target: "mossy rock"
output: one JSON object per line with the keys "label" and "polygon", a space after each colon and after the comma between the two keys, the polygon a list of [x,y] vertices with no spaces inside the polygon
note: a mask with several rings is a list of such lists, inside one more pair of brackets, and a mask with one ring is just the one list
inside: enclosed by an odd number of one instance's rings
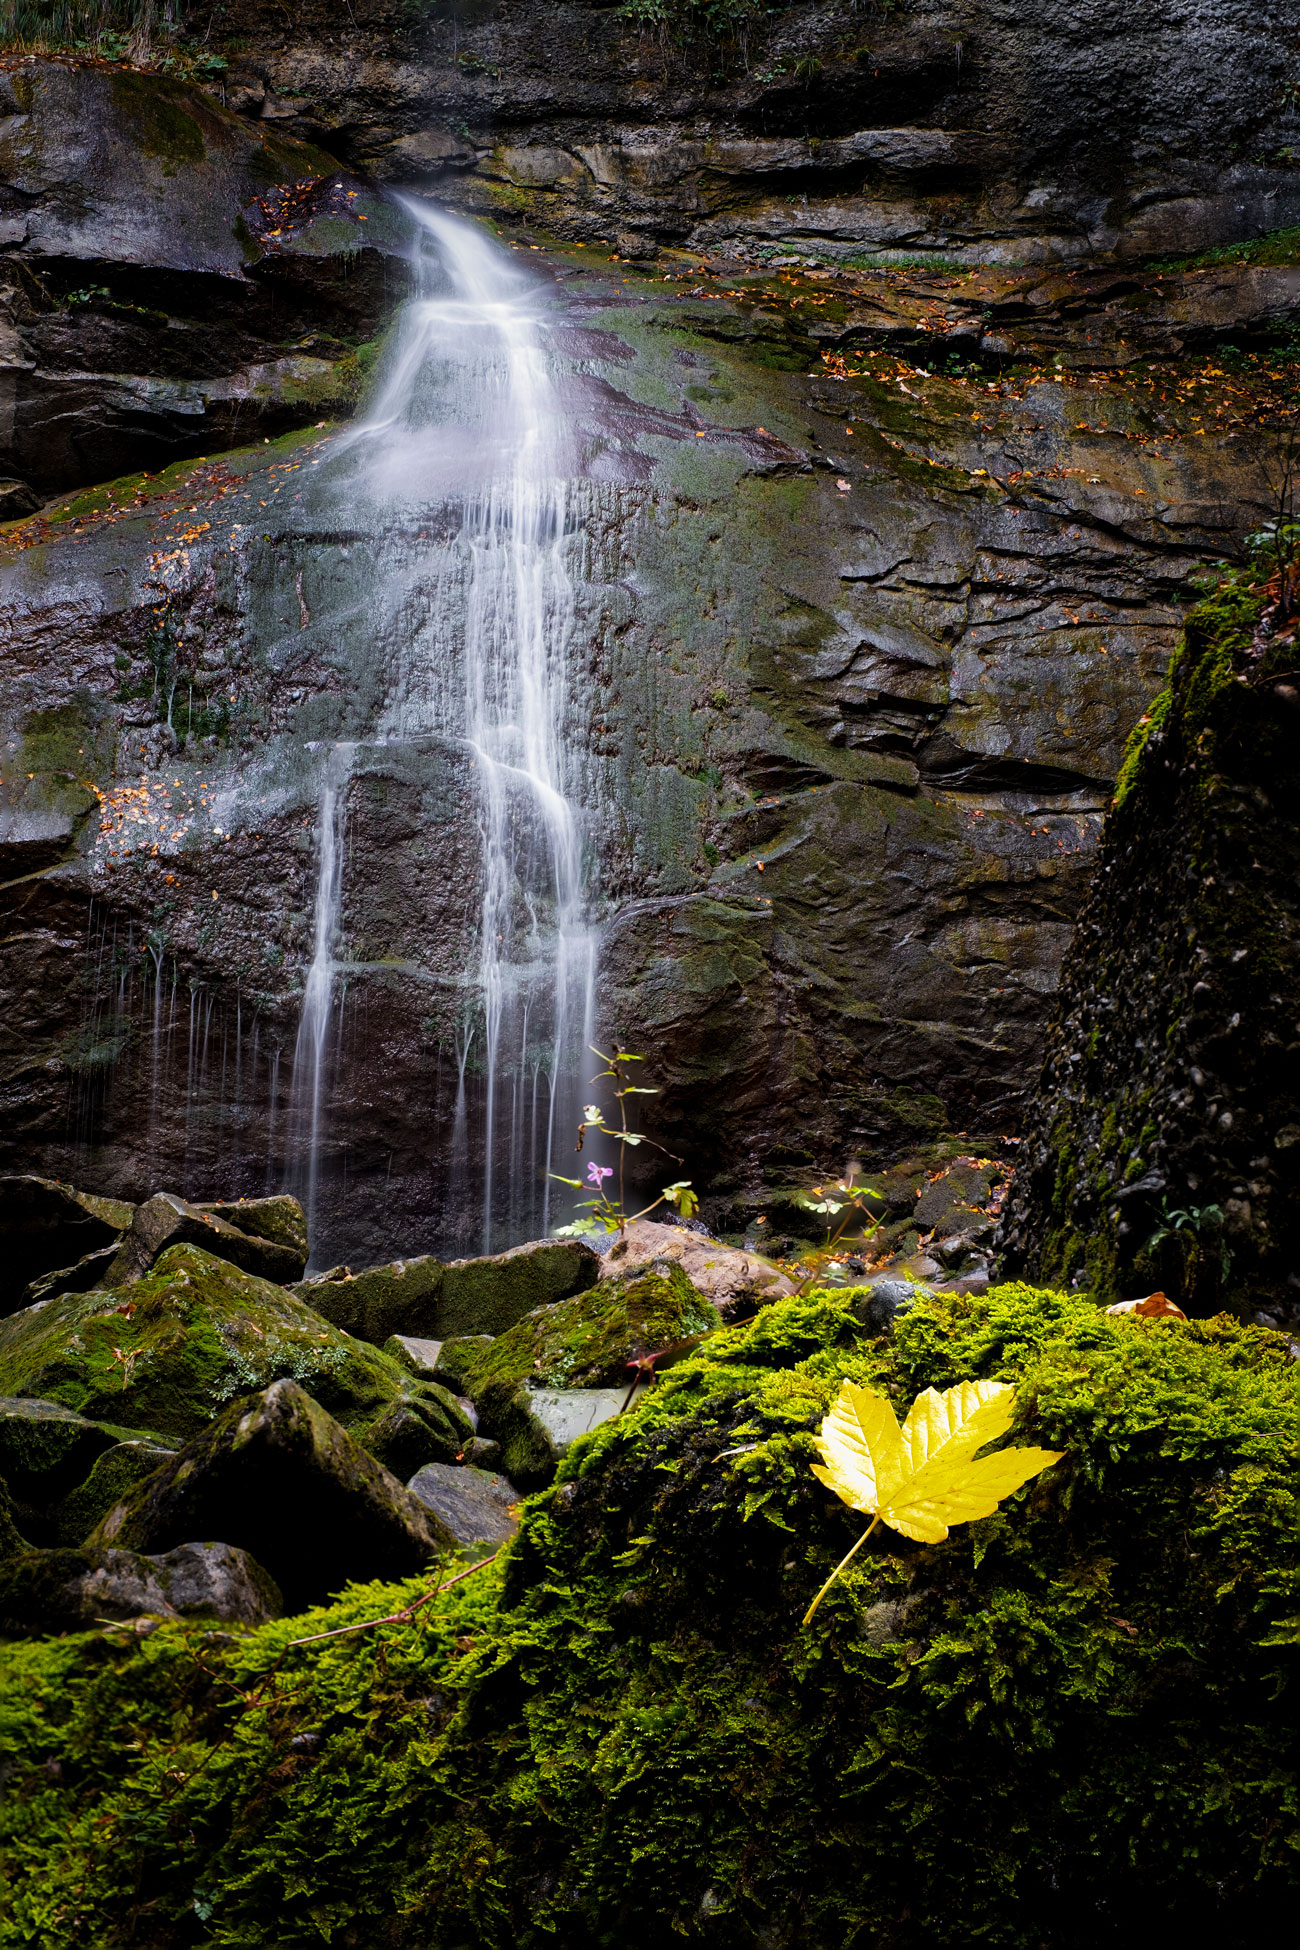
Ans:
{"label": "mossy rock", "polygon": [[196,1538],[216,1538],[248,1552],[272,1575],[291,1608],[313,1602],[341,1589],[348,1579],[406,1575],[455,1550],[455,1540],[436,1517],[293,1381],[282,1380],[233,1404],[213,1424],[116,1503],[86,1540],[87,1549],[125,1549],[150,1554],[170,1551]]}
{"label": "mossy rock", "polygon": [[581,1241],[531,1242],[497,1255],[445,1263],[428,1256],[376,1267],[355,1275],[346,1270],[296,1285],[293,1291],[330,1321],[380,1346],[393,1334],[438,1340],[477,1333],[500,1334],[534,1309],[590,1287],[599,1278],[600,1258]]}
{"label": "mossy rock", "polygon": [[[623,1279],[604,1280],[581,1294],[534,1310],[460,1366],[466,1392],[475,1400],[489,1389],[526,1382],[549,1388],[578,1389],[629,1384],[629,1362],[714,1331],[722,1324],[717,1309],[696,1289],[679,1266],[665,1260],[657,1269],[641,1269]],[[439,1368],[449,1357],[444,1345]]]}
{"label": "mossy rock", "polygon": [[135,1439],[113,1445],[98,1456],[86,1479],[64,1498],[53,1514],[54,1541],[62,1547],[78,1547],[113,1506],[172,1458],[175,1451],[145,1439]]}
{"label": "mossy rock", "polygon": [[289,1293],[193,1246],[180,1244],[164,1253],[148,1275],[122,1289],[63,1295],[0,1322],[0,1392],[44,1397],[80,1413],[182,1441],[197,1433],[232,1400],[284,1377],[294,1379],[348,1428],[360,1429],[409,1392],[409,1377],[389,1358],[329,1324]]}
{"label": "mossy rock", "polygon": [[391,1403],[382,1415],[366,1426],[359,1439],[370,1454],[395,1476],[405,1481],[427,1463],[452,1463],[458,1460],[475,1431],[454,1393],[434,1382],[418,1381],[412,1384],[410,1397]]}
{"label": "mossy rock", "polygon": [[[171,1625],[122,1652],[91,1635],[3,1652],[10,1782],[0,1813],[15,1848],[8,1892],[14,1931],[60,1944],[138,1942],[142,1903],[155,1950],[205,1941],[244,1945],[318,1943],[321,1916],[341,1940],[417,1950],[689,1945],[725,1950],[994,1943],[1002,1950],[1072,1950],[1158,1932],[1232,1944],[1270,1933],[1295,1902],[1296,1551],[1294,1457],[1300,1434],[1300,1373],[1282,1336],[1222,1319],[1177,1326],[1109,1317],[1082,1297],[1004,1286],[983,1297],[924,1296],[886,1340],[868,1335],[845,1296],[814,1293],[772,1305],[746,1328],[725,1329],[571,1453],[503,1556],[399,1622],[290,1650],[288,1641],[406,1611],[428,1582],[356,1590],[331,1608],[221,1644]],[[808,1601],[865,1526],[812,1476],[813,1434],[845,1375],[885,1390],[901,1411],[921,1388],[985,1375],[1017,1384],[1016,1440],[1063,1449],[1066,1458],[986,1519],[927,1547],[878,1531],[805,1628]]]}

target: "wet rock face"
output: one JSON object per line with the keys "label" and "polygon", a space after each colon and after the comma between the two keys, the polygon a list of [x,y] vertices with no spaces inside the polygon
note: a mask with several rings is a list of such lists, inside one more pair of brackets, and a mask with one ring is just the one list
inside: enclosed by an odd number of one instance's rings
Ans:
{"label": "wet rock face", "polygon": [[[1128,727],[1160,684],[1196,564],[1224,550],[1265,491],[1251,389],[1204,433],[1206,388],[1112,369],[1120,326],[1101,344],[1099,370],[930,375],[883,352],[893,318],[918,354],[990,295],[1021,293],[1046,358],[1048,326],[1090,357],[1067,296],[1027,272],[919,286],[873,281],[878,310],[857,315],[834,283],[718,280],[699,294],[613,273],[578,254],[550,259],[538,275],[575,440],[572,675],[578,797],[599,869],[602,1015],[655,1069],[657,1129],[699,1187],[727,1192],[813,1161],[912,1147],[946,1129],[993,1132],[1015,1120]],[[448,657],[447,611],[428,596],[455,569],[455,511],[397,535],[358,493],[347,454],[316,434],[164,475],[144,502],[114,493],[13,531],[3,577],[15,628],[4,676],[13,871],[0,999],[13,1035],[0,1060],[8,1159],[76,1177],[93,1142],[99,1187],[140,1199],[180,1157],[195,1194],[256,1194],[302,1178],[304,1135],[292,1053],[311,948],[321,750],[349,739],[339,1024],[324,1116],[317,1259],[378,1260],[397,1243],[449,1257],[476,1244],[475,1072],[466,1070],[470,1141],[453,1147],[462,975],[476,964],[478,811],[468,754],[432,731],[394,744],[383,729]],[[1142,313],[1153,332],[1174,301],[1163,284]],[[452,1331],[394,1318],[379,1335]]]}
{"label": "wet rock face", "polygon": [[1194,611],[1171,680],[1136,734],[1069,962],[1000,1239],[1002,1266],[1085,1287],[1110,1302],[1162,1289],[1192,1314],[1213,1315],[1225,1306],[1272,1326],[1300,1317],[1300,1129],[1295,1114],[1300,1078],[1295,1008],[1300,972],[1296,918],[1298,769],[1294,694],[1295,622],[1257,588],[1228,584]]}
{"label": "wet rock face", "polygon": [[0,75],[0,228],[6,247],[0,282],[0,462],[3,519],[20,515],[48,494],[248,438],[254,428],[269,434],[349,408],[362,382],[356,347],[373,335],[403,285],[400,215],[333,157],[272,127],[255,129],[200,90],[158,74],[32,59]]}
{"label": "wet rock face", "polygon": [[1300,195],[1284,153],[1299,131],[1285,81],[1290,14],[1280,0],[1255,8],[1209,0],[1154,19],[1103,0],[1074,0],[1049,8],[1024,0],[991,11],[974,0],[948,0],[867,18],[842,4],[798,4],[755,15],[739,48],[641,33],[615,9],[569,4],[488,5],[403,25],[385,5],[354,9],[345,22],[325,7],[303,6],[271,29],[254,0],[238,0],[222,18],[234,41],[223,97],[253,121],[305,135],[386,179],[427,187],[440,197],[612,243],[633,257],[663,241],[704,250],[737,240],[771,250],[996,249],[1017,260],[1192,249],[1297,219]]}

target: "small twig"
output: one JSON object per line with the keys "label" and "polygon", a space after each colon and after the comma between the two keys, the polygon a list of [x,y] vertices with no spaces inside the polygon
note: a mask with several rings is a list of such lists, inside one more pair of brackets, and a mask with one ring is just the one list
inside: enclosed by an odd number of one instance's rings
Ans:
{"label": "small twig", "polygon": [[360,1623],[289,1641],[287,1649],[341,1636],[359,1633],[384,1625],[408,1622],[421,1608],[434,1600],[441,1592],[496,1560],[506,1546],[502,1545],[491,1555],[440,1583],[403,1611]]}

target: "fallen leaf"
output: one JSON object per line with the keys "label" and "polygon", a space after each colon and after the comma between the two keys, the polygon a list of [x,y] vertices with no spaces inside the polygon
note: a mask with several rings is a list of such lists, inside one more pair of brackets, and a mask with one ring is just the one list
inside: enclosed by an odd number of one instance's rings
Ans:
{"label": "fallen leaf", "polygon": [[1165,1319],[1185,1321],[1189,1318],[1184,1311],[1160,1290],[1142,1298],[1118,1303],[1105,1308],[1108,1315],[1127,1315],[1150,1320]]}
{"label": "fallen leaf", "polygon": [[988,1381],[963,1382],[941,1393],[929,1388],[916,1398],[901,1429],[885,1395],[845,1380],[816,1440],[823,1462],[812,1470],[849,1507],[873,1516],[873,1523],[820,1590],[802,1621],[808,1623],[825,1593],[872,1531],[882,1522],[915,1542],[942,1542],[952,1525],[990,1515],[1003,1499],[1064,1454],[1033,1448],[1008,1449],[978,1459],[975,1452],[1006,1432],[1014,1417],[1015,1391],[1010,1385]]}

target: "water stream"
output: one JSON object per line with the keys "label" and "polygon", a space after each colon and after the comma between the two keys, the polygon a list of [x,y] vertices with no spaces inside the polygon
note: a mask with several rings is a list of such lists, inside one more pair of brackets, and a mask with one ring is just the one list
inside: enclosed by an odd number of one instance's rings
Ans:
{"label": "water stream", "polygon": [[[471,965],[461,971],[454,1058],[458,1081],[449,1185],[467,1242],[491,1252],[550,1229],[556,1160],[569,1157],[591,1062],[597,939],[590,915],[567,667],[575,608],[569,568],[569,455],[536,284],[483,230],[409,199],[416,230],[417,296],[406,305],[373,404],[346,444],[356,494],[374,507],[381,528],[424,555],[402,665],[378,728],[378,742],[390,745],[444,739],[460,752],[475,800],[477,832],[477,941]],[[338,793],[327,766],[321,789],[315,938],[294,1065],[296,1116],[308,1150],[306,1202],[311,1217],[319,1192],[326,1135],[336,942],[346,871]]]}

